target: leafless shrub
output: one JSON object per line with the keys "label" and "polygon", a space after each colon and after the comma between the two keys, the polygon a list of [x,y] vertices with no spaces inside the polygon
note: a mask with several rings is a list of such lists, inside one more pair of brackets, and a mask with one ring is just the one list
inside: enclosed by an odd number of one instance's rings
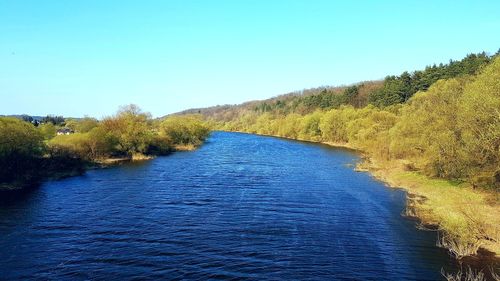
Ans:
{"label": "leafless shrub", "polygon": [[436,245],[439,247],[446,248],[456,259],[460,259],[466,256],[470,256],[476,254],[479,249],[481,245],[480,241],[477,238],[473,241],[460,241],[446,234],[439,234],[438,232],[438,237]]}
{"label": "leafless shrub", "polygon": [[481,271],[474,271],[469,267],[465,270],[459,270],[458,272],[454,273],[446,273],[443,268],[442,270],[441,268],[441,273],[445,278],[448,281],[486,281],[485,276],[483,272]]}
{"label": "leafless shrub", "polygon": [[490,270],[492,278],[496,281],[500,281],[500,267],[495,270],[495,269],[491,267]]}

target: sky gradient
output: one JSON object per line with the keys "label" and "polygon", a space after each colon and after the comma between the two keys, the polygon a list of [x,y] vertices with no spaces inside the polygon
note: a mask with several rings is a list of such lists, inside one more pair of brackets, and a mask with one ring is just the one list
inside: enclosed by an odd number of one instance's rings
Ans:
{"label": "sky gradient", "polygon": [[405,70],[419,70],[427,65],[464,57],[468,53],[485,51],[494,54],[500,47],[500,1],[356,1],[284,0],[198,1],[190,0],[168,1],[124,1],[84,0],[60,1],[0,0],[0,114],[61,115],[75,117],[87,115],[100,118],[114,113],[120,105],[134,103],[157,117],[188,108],[240,103],[245,101],[266,98],[296,90],[325,85],[343,85],[365,80],[380,79],[389,74],[398,74]]}

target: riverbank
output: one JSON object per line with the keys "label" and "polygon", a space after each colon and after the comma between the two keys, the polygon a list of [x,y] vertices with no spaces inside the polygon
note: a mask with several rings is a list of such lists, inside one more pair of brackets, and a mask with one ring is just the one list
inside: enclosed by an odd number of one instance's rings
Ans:
{"label": "riverbank", "polygon": [[322,144],[355,150],[362,154],[363,161],[358,164],[356,170],[369,172],[375,178],[385,183],[392,188],[401,188],[408,192],[407,208],[405,215],[413,217],[419,220],[423,228],[439,230],[438,246],[448,249],[452,255],[459,259],[472,256],[476,256],[478,252],[489,257],[500,258],[500,196],[497,192],[480,189],[474,189],[469,183],[462,183],[439,179],[430,178],[420,174],[416,171],[412,171],[404,161],[381,161],[373,158],[357,148],[347,143],[339,143],[325,142],[296,138],[284,138],[289,139]]}
{"label": "riverbank", "polygon": [[[410,171],[404,161],[379,161],[364,154],[363,161],[355,168],[359,171],[367,171],[377,179],[382,181],[392,188],[402,188],[408,192],[407,208],[405,211],[405,215],[417,218],[424,228],[439,230],[440,234],[437,242],[438,246],[446,248],[458,259],[468,256],[476,255],[481,248],[500,259],[500,195],[494,191],[475,189],[468,183],[453,182],[449,180],[430,178],[421,174],[417,171]],[[330,146],[357,149],[347,144],[321,142]]]}
{"label": "riverbank", "polygon": [[403,162],[378,162],[370,157],[359,165],[358,169],[365,169],[378,179],[385,182],[388,186],[405,189],[412,196],[408,201],[406,214],[418,218],[423,225],[435,226],[441,232],[437,244],[448,249],[457,258],[474,255],[482,248],[494,254],[497,258],[500,257],[500,213],[499,194],[493,191],[474,189],[469,183],[462,183],[439,179],[429,178],[414,171],[407,171]]}

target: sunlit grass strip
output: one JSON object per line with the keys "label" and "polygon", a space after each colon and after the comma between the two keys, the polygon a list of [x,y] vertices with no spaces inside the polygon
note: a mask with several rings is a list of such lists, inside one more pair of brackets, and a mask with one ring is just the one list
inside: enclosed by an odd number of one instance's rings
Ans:
{"label": "sunlit grass strip", "polygon": [[452,255],[459,259],[463,257],[476,254],[478,249],[482,247],[497,254],[500,253],[500,208],[498,202],[497,194],[472,189],[469,185],[440,179],[432,179],[415,172],[405,171],[394,163],[384,163],[384,165],[372,165],[370,171],[378,178],[386,182],[391,186],[403,188],[425,200],[414,200],[410,202],[411,211],[407,211],[409,215],[417,217],[425,224],[436,225],[440,233],[437,245],[448,249]]}

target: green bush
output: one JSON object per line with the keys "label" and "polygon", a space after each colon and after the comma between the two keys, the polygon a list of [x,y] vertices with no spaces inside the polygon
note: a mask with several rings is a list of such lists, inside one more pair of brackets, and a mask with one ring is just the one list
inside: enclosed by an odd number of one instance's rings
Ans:
{"label": "green bush", "polygon": [[196,146],[201,144],[208,136],[210,132],[210,130],[204,123],[201,119],[201,116],[195,115],[187,115],[183,116],[173,116],[169,117],[160,123],[159,128],[159,132],[160,136],[166,137],[174,145],[192,145]]}
{"label": "green bush", "polygon": [[13,118],[8,118],[0,117],[0,182],[9,182],[35,178],[38,174],[33,172],[37,170],[37,160],[43,155],[45,148],[42,135],[32,124]]}

